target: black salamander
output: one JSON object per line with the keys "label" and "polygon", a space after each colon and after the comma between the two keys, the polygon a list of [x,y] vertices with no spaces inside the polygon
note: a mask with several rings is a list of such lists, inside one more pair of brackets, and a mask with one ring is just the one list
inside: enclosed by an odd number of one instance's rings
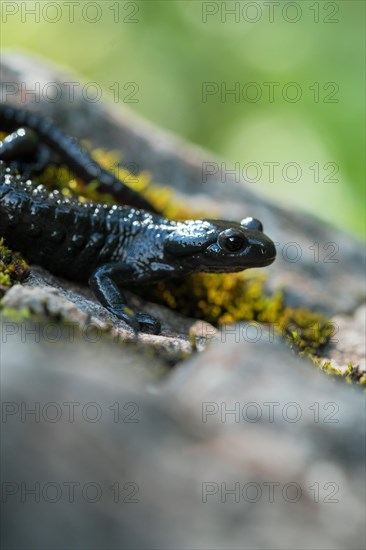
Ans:
{"label": "black salamander", "polygon": [[[44,186],[34,184],[9,168],[5,162],[0,161],[0,236],[4,237],[10,247],[20,251],[30,262],[41,265],[53,273],[74,280],[88,282],[95,295],[108,310],[129,324],[133,329],[156,333],[160,330],[159,322],[149,315],[132,311],[127,305],[121,288],[151,283],[196,272],[234,272],[253,267],[263,267],[272,263],[276,255],[275,245],[263,232],[262,224],[254,218],[247,218],[239,222],[206,219],[202,220],[171,221],[154,212],[142,208],[135,201],[135,195],[128,190],[125,201],[129,206],[114,206],[89,202],[83,203],[73,198],[66,198],[58,191],[49,192]],[[35,115],[36,123],[29,126],[50,148],[58,131],[48,122]],[[31,115],[25,116],[25,111],[1,107],[0,112],[0,131],[4,128],[4,112],[7,122],[6,131],[13,131],[14,125],[9,123],[11,112],[17,123],[29,123]],[[69,167],[74,171],[77,158],[74,140],[70,139],[74,149],[65,156],[74,160]],[[62,143],[57,152],[68,148],[64,132],[59,131]],[[52,139],[44,139],[51,127]],[[6,146],[11,149],[11,139]]]}

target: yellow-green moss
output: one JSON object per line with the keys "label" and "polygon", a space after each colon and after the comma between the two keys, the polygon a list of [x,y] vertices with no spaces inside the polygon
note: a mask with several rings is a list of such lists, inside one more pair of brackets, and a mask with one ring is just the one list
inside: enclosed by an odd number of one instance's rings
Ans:
{"label": "yellow-green moss", "polygon": [[327,342],[332,334],[333,328],[331,322],[324,315],[301,308],[290,308],[285,305],[282,292],[278,291],[271,295],[266,294],[265,287],[265,276],[261,274],[234,273],[230,274],[211,274],[199,273],[180,280],[160,282],[152,289],[142,290],[145,297],[174,309],[187,316],[197,318],[202,318],[216,326],[239,321],[257,321],[267,325],[271,325],[277,333],[281,333],[289,342],[291,346],[301,351],[307,350],[314,354]]}
{"label": "yellow-green moss", "polygon": [[22,322],[26,320],[31,319],[35,322],[35,314],[32,314],[29,308],[25,307],[19,310],[14,308],[4,307],[0,304],[0,310],[1,318],[10,320],[14,322]]}
{"label": "yellow-green moss", "polygon": [[26,262],[19,253],[12,251],[4,245],[4,238],[0,238],[0,293],[5,291],[8,288],[14,284],[22,281],[27,276],[29,268]]}
{"label": "yellow-green moss", "polygon": [[334,365],[329,360],[325,360],[319,357],[312,357],[313,362],[317,366],[323,371],[329,375],[339,377],[343,377],[348,384],[356,383],[360,385],[366,385],[366,372],[353,363],[349,363],[345,371],[338,368]]}

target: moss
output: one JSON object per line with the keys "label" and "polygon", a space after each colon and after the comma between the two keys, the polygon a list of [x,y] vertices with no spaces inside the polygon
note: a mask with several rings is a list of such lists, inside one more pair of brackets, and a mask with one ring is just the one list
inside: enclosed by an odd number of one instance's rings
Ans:
{"label": "moss", "polygon": [[23,281],[27,275],[29,271],[28,265],[18,252],[14,252],[5,246],[3,238],[0,238],[0,295],[4,293],[6,289],[17,283]]}
{"label": "moss", "polygon": [[366,373],[359,366],[349,363],[346,370],[342,370],[331,363],[331,361],[322,359],[317,357],[312,357],[314,364],[327,374],[337,378],[342,377],[346,382],[350,384],[355,383],[362,386],[366,386]]}
{"label": "moss", "polygon": [[351,363],[349,363],[348,368],[344,376],[347,381],[351,383],[351,382],[355,382],[361,385],[366,386],[366,372],[363,370],[358,366],[356,366]]}
{"label": "moss", "polygon": [[271,295],[266,294],[265,287],[266,277],[262,274],[248,274],[243,272],[230,274],[206,274],[202,273],[189,276],[182,280],[160,282],[152,289],[142,290],[143,295],[147,298],[177,310],[184,315],[195,318],[202,318],[216,326],[239,321],[256,321],[273,327],[276,332],[282,334],[292,347],[303,352],[307,351],[316,354],[328,341],[333,332],[332,324],[324,315],[301,308],[290,308],[285,305],[282,292],[278,291]]}
{"label": "moss", "polygon": [[[275,331],[283,336],[292,349],[303,355],[310,357],[319,368],[328,374],[342,376],[347,380],[365,384],[365,376],[354,366],[350,367],[346,375],[321,358],[321,350],[329,340],[333,332],[332,322],[322,314],[302,308],[291,308],[286,305],[281,290],[269,295],[265,291],[266,278],[262,273],[256,274],[252,269],[249,275],[245,272],[228,274],[196,274],[181,280],[162,282],[140,292],[145,298],[168,306],[189,317],[204,319],[217,326],[238,321],[255,321],[273,326]],[[143,171],[135,175],[125,167],[119,167],[120,154],[116,152],[107,152],[99,149],[91,152],[94,159],[130,186],[142,194],[165,216],[172,219],[181,219],[207,217],[215,217],[216,213],[194,211],[175,197],[174,191],[168,186],[152,185],[150,173]],[[112,196],[99,193],[97,180],[86,185],[72,174],[67,167],[49,165],[37,179],[38,183],[61,190],[65,196],[76,195],[81,201],[90,200],[111,203],[115,202]],[[20,280],[26,268],[25,262],[18,256],[8,251],[8,265],[18,266],[3,270],[4,286],[10,286],[14,279]]]}
{"label": "moss", "polygon": [[10,320],[14,322],[21,322],[32,319],[35,322],[35,315],[31,312],[29,308],[25,307],[20,310],[14,308],[4,307],[0,303],[0,310],[1,318]]}

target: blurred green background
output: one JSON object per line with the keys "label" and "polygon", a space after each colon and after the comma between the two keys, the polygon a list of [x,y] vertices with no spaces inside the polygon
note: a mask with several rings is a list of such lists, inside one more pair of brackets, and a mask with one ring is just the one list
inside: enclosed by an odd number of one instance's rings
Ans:
{"label": "blurred green background", "polygon": [[[343,228],[360,235],[364,233],[365,174],[364,159],[365,5],[363,1],[240,2],[162,1],[110,1],[84,2],[2,2],[1,47],[37,54],[77,71],[85,80],[98,82],[105,91],[102,97],[122,102],[145,117],[174,132],[211,150],[227,161],[227,168],[238,167],[248,177],[252,188],[280,203],[303,208]],[[202,96],[209,82],[211,95]],[[39,21],[29,11],[33,9],[39,13]],[[224,94],[234,88],[238,94]],[[270,81],[274,92],[270,97]]]}

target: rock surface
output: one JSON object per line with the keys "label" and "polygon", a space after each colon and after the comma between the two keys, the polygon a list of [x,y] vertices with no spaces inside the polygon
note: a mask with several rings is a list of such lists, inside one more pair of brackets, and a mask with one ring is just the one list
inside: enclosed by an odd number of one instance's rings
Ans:
{"label": "rock surface", "polygon": [[[206,326],[215,339],[205,351],[204,326],[162,307],[149,304],[130,294],[133,303],[159,318],[163,324],[162,336],[139,335],[137,339],[128,327],[108,314],[96,301],[88,289],[53,276],[33,265],[30,279],[8,291],[1,304],[16,311],[27,307],[39,316],[39,323],[4,320],[1,328],[2,465],[2,547],[12,549],[114,548],[164,549],[179,548],[357,550],[365,546],[364,513],[365,407],[361,390],[326,376],[263,332],[259,341],[249,342],[242,324],[218,331]],[[71,105],[65,93],[59,102],[25,103],[19,85],[23,82],[31,90],[33,82],[62,84],[77,79],[39,61],[17,54],[2,55],[0,92],[3,99],[46,114],[76,137],[89,139],[94,145],[123,151],[124,159],[152,172],[156,182],[172,184],[186,201],[197,207],[216,211],[219,217],[238,219],[250,214],[264,220],[267,233],[279,243],[279,258],[270,268],[272,288],[283,284],[288,302],[322,310],[333,316],[338,341],[325,352],[334,363],[344,368],[349,361],[364,366],[364,308],[365,296],[363,247],[357,240],[307,215],[275,207],[242,184],[222,185],[219,173],[202,182],[202,162],[218,162],[208,153],[190,145],[144,121],[119,106],[86,103],[77,93]],[[338,244],[337,263],[315,262],[308,247],[315,242]],[[285,261],[281,251],[289,241],[301,245],[302,259],[296,263]],[[197,335],[195,348],[203,353],[193,353],[191,334]],[[180,359],[178,365],[168,373],[166,367]],[[80,328],[70,337],[70,324]]]}
{"label": "rock surface", "polygon": [[193,548],[252,549],[361,549],[364,541],[364,463],[365,411],[362,393],[341,383],[333,383],[321,373],[303,364],[277,343],[217,342],[206,352],[184,362],[162,384],[151,374],[159,369],[158,359],[147,359],[126,344],[122,349],[110,344],[75,338],[71,345],[68,336],[52,342],[43,337],[37,342],[37,327],[24,325],[16,335],[6,323],[2,327],[2,360],[1,371],[3,408],[2,439],[2,548],[72,549],[87,548],[189,549]]}

